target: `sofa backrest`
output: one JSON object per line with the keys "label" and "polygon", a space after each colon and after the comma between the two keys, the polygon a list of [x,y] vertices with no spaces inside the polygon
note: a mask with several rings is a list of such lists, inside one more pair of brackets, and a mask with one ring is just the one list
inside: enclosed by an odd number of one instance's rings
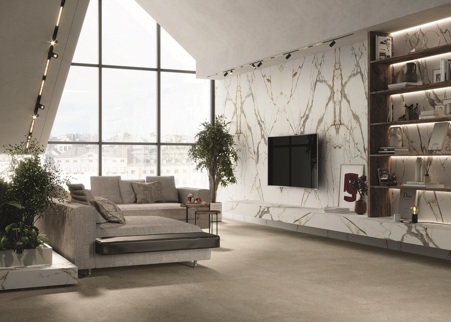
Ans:
{"label": "sofa backrest", "polygon": [[176,187],[175,184],[175,177],[173,176],[146,176],[146,181],[147,183],[154,182],[160,182],[160,188],[161,186],[160,195],[160,202],[179,202],[178,192]]}
{"label": "sofa backrest", "polygon": [[123,200],[121,194],[119,184],[121,177],[119,176],[91,176],[90,180],[91,182],[91,192],[93,196],[106,198],[116,204],[122,204]]}

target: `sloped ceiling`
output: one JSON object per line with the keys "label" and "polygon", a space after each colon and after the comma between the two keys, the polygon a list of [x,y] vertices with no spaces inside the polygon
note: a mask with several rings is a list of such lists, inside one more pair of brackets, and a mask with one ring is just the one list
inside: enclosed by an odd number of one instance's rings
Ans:
{"label": "sloped ceiling", "polygon": [[[9,144],[17,144],[26,140],[33,114],[44,71],[50,44],[61,4],[61,0],[0,0],[0,42],[3,46],[0,50],[0,153],[3,153],[3,146]],[[46,108],[41,111],[32,135],[43,145],[46,146],[64,87],[89,0],[67,0],[65,4],[58,32],[57,42],[54,52],[58,53],[59,57],[51,60],[41,102]]]}
{"label": "sloped ceiling", "polygon": [[329,41],[338,37],[347,36],[337,41],[337,46],[364,41],[368,30],[393,31],[450,16],[450,0],[326,0],[163,0],[138,0],[136,1],[197,60],[197,77],[202,78],[220,79],[226,70],[235,69],[244,72],[252,70],[248,64],[264,59],[268,59],[265,64],[276,64],[283,60],[282,54],[301,48],[324,42],[324,44],[303,50],[292,57],[294,60],[299,55],[310,55],[315,52],[328,50]]}

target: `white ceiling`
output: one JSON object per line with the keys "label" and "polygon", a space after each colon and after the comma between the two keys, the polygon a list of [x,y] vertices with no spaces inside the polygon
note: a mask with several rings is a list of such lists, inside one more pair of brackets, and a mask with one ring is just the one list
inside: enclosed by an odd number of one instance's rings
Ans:
{"label": "white ceiling", "polygon": [[[0,0],[0,42],[2,46],[0,54],[0,153],[4,152],[2,147],[7,144],[17,144],[26,140],[43,75],[48,53],[60,6],[62,0]],[[70,66],[89,0],[67,0],[65,5],[57,37],[58,41],[54,51],[59,54],[59,58],[51,60],[41,102],[46,107],[40,114],[32,136],[45,146],[48,140]]]}
{"label": "white ceiling", "polygon": [[[281,54],[320,42],[326,41],[352,33],[354,35],[336,41],[340,45],[364,40],[368,29],[390,31],[449,16],[451,12],[451,0],[242,0],[137,0],[151,16],[169,32],[197,61],[197,75],[202,78],[221,79],[224,71],[237,68],[242,72],[250,71],[250,63],[265,59],[264,67],[284,60]],[[32,117],[61,0],[0,0],[0,42],[2,46],[0,53],[0,154],[4,145],[25,141],[31,122]],[[51,131],[87,8],[89,0],[66,0],[58,35],[58,43],[55,48],[60,57],[51,62],[41,103],[47,107],[40,114],[33,135],[41,144],[46,145]],[[330,49],[326,43],[294,54],[292,58]]]}
{"label": "white ceiling", "polygon": [[326,41],[325,44],[297,52],[292,58],[296,59],[301,55],[308,55],[330,49],[328,45],[330,40],[350,34],[354,34],[337,41],[337,46],[364,41],[368,30],[393,31],[449,16],[451,12],[451,0],[275,0],[135,0],[197,60],[197,77],[202,78],[221,79],[225,70],[238,69],[242,72],[251,71],[250,63],[265,59],[265,65],[276,64],[284,60],[281,54]]}

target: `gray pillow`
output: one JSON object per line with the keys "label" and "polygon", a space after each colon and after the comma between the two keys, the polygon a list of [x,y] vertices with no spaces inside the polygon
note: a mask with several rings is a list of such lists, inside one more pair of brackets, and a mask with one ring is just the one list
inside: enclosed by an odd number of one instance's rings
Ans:
{"label": "gray pillow", "polygon": [[120,192],[119,183],[121,176],[91,176],[91,191],[94,196],[106,198],[116,204],[120,204],[123,203],[122,197]]}
{"label": "gray pillow", "polygon": [[98,211],[108,222],[121,223],[125,223],[125,218],[122,213],[122,212],[118,206],[109,200],[105,198],[101,197],[94,197],[94,199],[92,203]]}
{"label": "gray pillow", "polygon": [[131,184],[133,182],[145,183],[144,179],[141,180],[120,180],[119,183],[120,191],[122,199],[124,204],[127,204],[136,203],[136,196],[133,188]]}
{"label": "gray pillow", "polygon": [[74,184],[67,182],[69,183],[66,183],[68,187],[70,192],[71,202],[79,203],[83,204],[90,205],[90,201],[94,198],[93,197],[89,190],[85,189],[83,184]]}
{"label": "gray pillow", "polygon": [[143,183],[131,182],[132,186],[135,192],[135,193],[137,200],[136,202],[139,204],[146,203],[154,203],[161,200],[161,196],[160,192],[161,188],[161,184],[158,182]]}
{"label": "gray pillow", "polygon": [[147,176],[146,178],[146,182],[160,182],[161,186],[161,194],[160,201],[163,202],[179,202],[177,189],[176,189],[174,176]]}

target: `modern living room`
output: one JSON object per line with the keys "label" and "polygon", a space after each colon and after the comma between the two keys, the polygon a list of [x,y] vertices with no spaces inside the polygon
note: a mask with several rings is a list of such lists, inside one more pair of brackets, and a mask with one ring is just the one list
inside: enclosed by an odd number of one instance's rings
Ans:
{"label": "modern living room", "polygon": [[[176,263],[98,268],[75,285],[0,291],[0,309],[8,321],[79,321],[85,319],[96,321],[388,321],[448,321],[451,290],[445,281],[449,276],[450,236],[448,156],[451,149],[448,137],[432,163],[431,177],[446,188],[417,190],[418,223],[396,220],[395,212],[400,210],[402,183],[413,179],[416,157],[428,155],[418,151],[419,141],[428,143],[433,127],[417,130],[418,121],[406,120],[402,143],[416,153],[411,156],[379,156],[371,145],[386,122],[378,121],[371,111],[372,97],[388,94],[371,86],[382,68],[373,56],[368,31],[393,34],[395,55],[404,56],[449,43],[451,1],[333,2],[248,0],[237,3],[212,3],[202,0],[188,2],[147,0],[129,1],[89,1],[3,1],[0,6],[2,40],[12,45],[2,52],[1,121],[1,145],[22,142],[30,132],[46,147],[46,153],[76,182],[90,188],[91,176],[120,176],[124,179],[143,179],[147,176],[175,176],[176,186],[208,187],[207,174],[196,170],[186,155],[202,122],[224,114],[240,156],[236,168],[237,183],[219,189],[218,199],[223,203],[222,221],[218,223],[221,247],[212,249],[210,260],[199,261],[197,267]],[[319,135],[317,188],[304,188],[268,184],[268,142],[271,137],[314,134]],[[421,99],[402,88],[386,105],[397,110],[396,119],[402,119],[403,106],[420,102],[420,110],[434,109],[446,100],[448,83],[430,84],[439,64],[417,62],[424,88]],[[342,205],[341,178],[345,166],[356,166],[369,177],[368,210],[362,215],[354,214],[354,202]],[[386,188],[372,182],[378,166],[390,166],[400,184]],[[60,4],[65,5],[58,32],[58,42],[50,45]],[[33,124],[37,96],[43,108]],[[383,99],[373,109],[381,115]],[[49,45],[58,57],[50,59]],[[386,193],[390,211],[384,212]],[[42,75],[48,58],[48,70]],[[350,210],[341,214],[342,206]]]}

